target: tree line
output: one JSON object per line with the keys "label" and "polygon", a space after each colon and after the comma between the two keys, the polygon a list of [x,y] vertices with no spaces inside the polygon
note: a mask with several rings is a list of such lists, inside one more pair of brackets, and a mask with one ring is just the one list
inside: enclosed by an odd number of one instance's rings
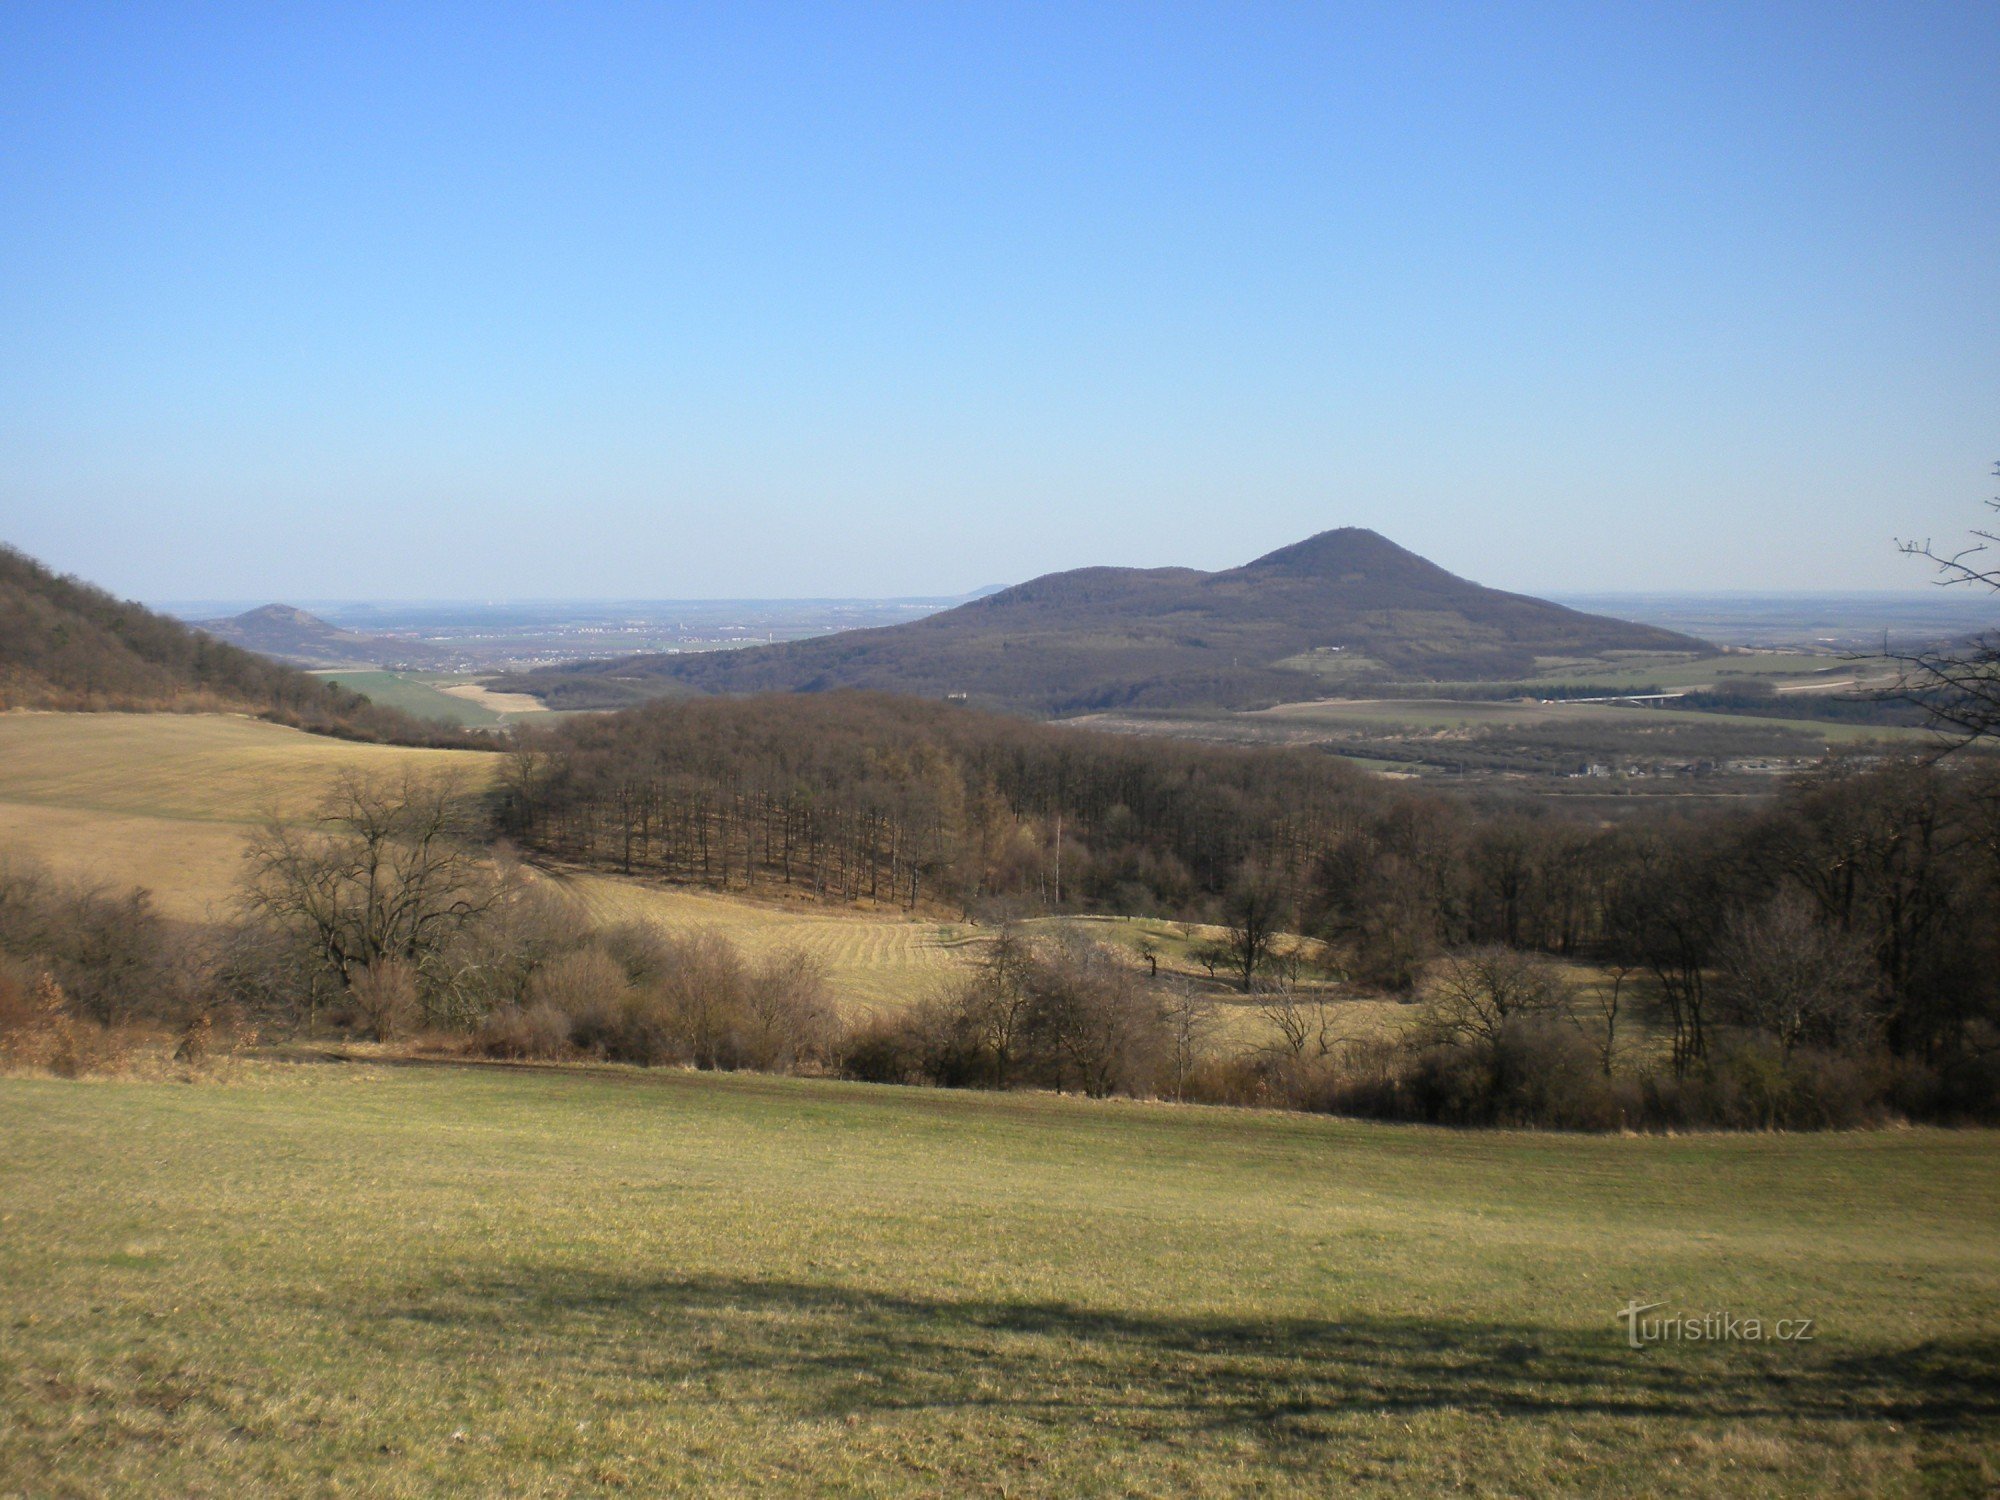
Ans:
{"label": "tree line", "polygon": [[[1542,804],[1488,807],[1371,777],[1317,751],[1205,746],[1023,722],[944,704],[855,693],[734,700],[672,700],[606,718],[573,721],[527,736],[512,755],[497,816],[502,829],[535,855],[729,890],[787,889],[827,900],[946,906],[988,920],[1037,913],[1138,913],[1224,923],[1241,938],[1231,959],[1247,988],[1259,978],[1258,929],[1304,933],[1323,943],[1337,972],[1360,986],[1412,993],[1442,957],[1484,948],[1590,962],[1643,976],[1659,999],[1675,1078],[1700,1070],[1711,1054],[1722,1010],[1797,1008],[1776,1030],[1814,1045],[1862,1045],[1952,1077],[1988,1075],[2000,1024],[2000,767],[1983,755],[1940,761],[1872,755],[1832,760],[1748,811],[1666,812],[1616,826],[1565,815]],[[1804,988],[1804,999],[1716,1000],[1721,968],[1770,992]]]}

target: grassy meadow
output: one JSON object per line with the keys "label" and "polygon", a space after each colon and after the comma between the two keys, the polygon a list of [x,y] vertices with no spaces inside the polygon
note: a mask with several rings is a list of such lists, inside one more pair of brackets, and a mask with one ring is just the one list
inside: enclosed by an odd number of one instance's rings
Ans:
{"label": "grassy meadow", "polygon": [[313,675],[367,696],[378,705],[398,709],[419,718],[473,728],[493,728],[505,722],[499,711],[443,690],[469,680],[461,677],[380,670],[316,670]]}
{"label": "grassy meadow", "polygon": [[[306,1063],[243,1063],[229,1082],[0,1082],[0,1494],[1408,1494],[1988,1494],[2000,1480],[2000,1152],[1991,1133],[1914,1131],[1808,1137],[1576,1138],[1373,1126],[1249,1112],[922,1091],[744,1076]],[[1687,1312],[1816,1319],[1812,1342],[1626,1345],[1615,1311],[1633,1299]]]}

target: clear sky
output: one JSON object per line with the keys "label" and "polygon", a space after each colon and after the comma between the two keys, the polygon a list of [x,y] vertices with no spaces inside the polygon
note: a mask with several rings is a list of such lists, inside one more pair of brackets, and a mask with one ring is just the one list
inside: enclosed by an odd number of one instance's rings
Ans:
{"label": "clear sky", "polygon": [[943,593],[1089,563],[1229,565],[1326,527],[1365,524],[1481,582],[1522,589],[1919,587],[1925,575],[1892,550],[1896,535],[1954,537],[1982,519],[2000,449],[2000,4],[1105,5],[39,5],[0,6],[0,538],[136,598],[876,595]]}

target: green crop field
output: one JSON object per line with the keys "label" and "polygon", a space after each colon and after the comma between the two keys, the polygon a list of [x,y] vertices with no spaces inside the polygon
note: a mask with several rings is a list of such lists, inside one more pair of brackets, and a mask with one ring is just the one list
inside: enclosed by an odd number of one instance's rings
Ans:
{"label": "green crop field", "polygon": [[1793,652],[1745,650],[1698,656],[1683,656],[1630,653],[1600,659],[1567,661],[1553,658],[1539,663],[1534,683],[1565,687],[1580,683],[1616,688],[1657,687],[1664,690],[1703,688],[1755,680],[1804,685],[1855,678],[1857,672],[1881,674],[1881,664],[1856,663],[1837,656]]}
{"label": "green crop field", "polygon": [[379,670],[321,670],[313,674],[365,695],[378,705],[401,710],[419,718],[474,728],[491,728],[504,722],[503,716],[487,706],[441,691],[442,687],[471,679]]}
{"label": "green crop field", "polygon": [[1625,704],[1435,699],[1361,699],[1302,702],[1236,715],[1239,721],[1287,725],[1362,726],[1429,731],[1484,726],[1536,727],[1550,725],[1698,728],[1724,734],[1755,727],[1795,737],[1806,751],[1818,746],[1863,742],[1932,743],[1936,737],[1921,729],[1703,712]]}
{"label": "green crop field", "polygon": [[[1574,1138],[1373,1126],[1251,1112],[921,1091],[739,1076],[255,1062],[222,1083],[0,1081],[0,1492],[39,1495],[983,1494],[1989,1494],[2000,1481],[2000,1145],[1992,1133],[1918,1130],[1810,1137]],[[1815,1320],[1812,1341],[1627,1344],[1616,1311],[1635,1299],[1687,1314]]]}

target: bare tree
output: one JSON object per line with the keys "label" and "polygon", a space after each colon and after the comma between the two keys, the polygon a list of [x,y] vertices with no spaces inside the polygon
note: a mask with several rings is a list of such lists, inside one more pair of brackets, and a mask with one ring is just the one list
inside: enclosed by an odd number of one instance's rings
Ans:
{"label": "bare tree", "polygon": [[1172,1068],[1175,1100],[1184,1100],[1187,1077],[1209,1038],[1219,1029],[1220,1020],[1214,1003],[1184,980],[1169,989],[1162,1008],[1168,1035],[1169,1060]]}
{"label": "bare tree", "polygon": [[1598,1049],[1603,1075],[1609,1077],[1613,1074],[1618,1046],[1618,1027],[1622,1008],[1624,984],[1633,972],[1632,965],[1613,962],[1606,970],[1611,981],[1608,987],[1601,982],[1592,988],[1592,1007],[1601,1026],[1601,1038]]}
{"label": "bare tree", "polygon": [[1568,1012],[1568,985],[1554,965],[1538,955],[1493,947],[1469,950],[1440,960],[1426,977],[1422,989],[1421,1031],[1431,1040],[1444,1043],[1495,1043],[1511,1022],[1539,1016],[1557,1016]]}
{"label": "bare tree", "polygon": [[1322,994],[1305,996],[1292,989],[1271,993],[1260,1007],[1260,1013],[1278,1035],[1277,1050],[1290,1060],[1302,1061],[1309,1055],[1321,1059],[1329,1054],[1338,1038],[1335,1033],[1332,1010]]}
{"label": "bare tree", "polygon": [[1250,993],[1258,970],[1269,961],[1280,926],[1285,903],[1283,884],[1271,873],[1255,863],[1245,863],[1228,895],[1224,911],[1228,922],[1225,941],[1243,993]]}
{"label": "bare tree", "polygon": [[1168,1041],[1160,1000],[1118,955],[1077,935],[1067,935],[1034,955],[1032,966],[1033,1011],[1029,1024],[1037,1045],[1054,1065],[1058,1081],[1070,1074],[1091,1097],[1105,1097],[1121,1089],[1134,1094],[1142,1093],[1156,1073],[1162,1046]]}
{"label": "bare tree", "polygon": [[1787,1057],[1802,1042],[1840,1043],[1863,1027],[1877,971],[1862,945],[1822,922],[1811,900],[1797,891],[1783,891],[1759,910],[1733,918],[1726,928],[1717,956],[1724,980],[1723,997],[1736,1021],[1772,1036]]}
{"label": "bare tree", "polygon": [[[1957,641],[1901,653],[1884,649],[1884,655],[1901,669],[1889,696],[1922,705],[1938,725],[1954,733],[1961,744],[2000,735],[2000,631],[1988,631]],[[1904,554],[1925,559],[1934,564],[1939,587],[1967,586],[2000,593],[2000,567],[1989,565],[1988,548],[2000,543],[2000,532],[1975,528],[1969,545],[1947,552],[1929,542],[1902,541],[1898,545]],[[2000,498],[1989,502],[1989,507],[2000,512]]]}
{"label": "bare tree", "polygon": [[1032,945],[1019,927],[1004,928],[983,954],[977,972],[969,978],[957,1003],[980,1049],[992,1059],[994,1088],[1006,1090],[1025,1042],[1034,1005],[1034,979],[1035,956]]}
{"label": "bare tree", "polygon": [[350,994],[358,977],[395,962],[421,975],[453,938],[497,906],[509,883],[473,839],[474,824],[464,787],[456,777],[405,773],[377,778],[350,772],[339,777],[313,821],[304,827],[273,819],[250,844],[244,901],[253,916],[303,938],[322,965]]}

